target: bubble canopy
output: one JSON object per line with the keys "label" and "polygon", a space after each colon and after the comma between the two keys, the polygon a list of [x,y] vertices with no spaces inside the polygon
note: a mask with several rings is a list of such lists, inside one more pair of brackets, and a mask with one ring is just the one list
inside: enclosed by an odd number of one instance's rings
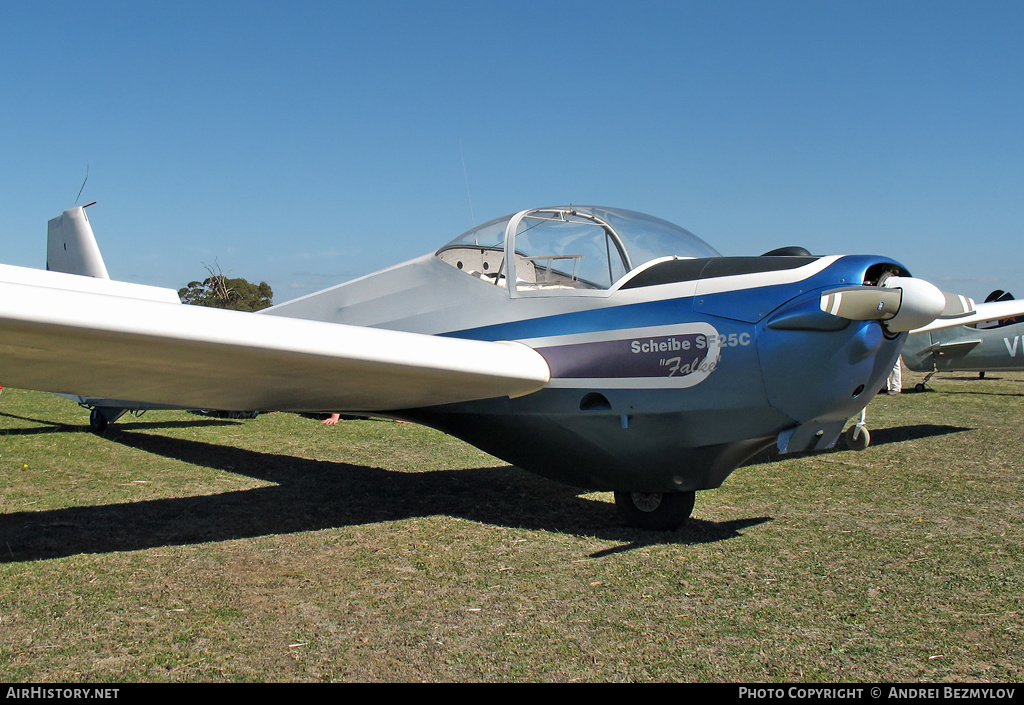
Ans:
{"label": "bubble canopy", "polygon": [[511,280],[516,285],[509,288],[520,293],[567,291],[607,290],[629,272],[654,260],[667,257],[700,258],[721,256],[715,249],[685,229],[653,216],[627,210],[590,206],[561,206],[527,210],[492,220],[468,231],[438,250],[437,256],[444,261],[486,281],[506,288]]}

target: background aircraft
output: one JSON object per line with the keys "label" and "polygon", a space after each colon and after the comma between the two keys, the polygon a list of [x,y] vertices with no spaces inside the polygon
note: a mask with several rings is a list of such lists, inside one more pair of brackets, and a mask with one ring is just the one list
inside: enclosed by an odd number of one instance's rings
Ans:
{"label": "background aircraft", "polygon": [[1024,370],[1024,320],[1022,316],[1024,301],[1017,301],[1007,292],[995,291],[986,298],[986,303],[979,305],[975,314],[959,322],[963,324],[947,328],[937,324],[926,326],[910,335],[904,348],[903,361],[910,370],[928,373],[924,380],[916,385],[916,391],[924,391],[929,380],[938,372],[951,371],[975,371],[983,375],[988,370]]}
{"label": "background aircraft", "polygon": [[733,470],[762,449],[775,444],[782,453],[832,447],[845,425],[878,391],[900,353],[909,330],[969,312],[963,298],[944,294],[885,256],[817,256],[791,248],[756,257],[724,257],[690,232],[649,215],[602,207],[565,206],[524,210],[475,227],[435,252],[385,270],[254,314],[180,305],[169,291],[75,274],[0,266],[0,384],[100,399],[136,400],[179,407],[325,412],[342,411],[383,413],[433,426],[525,469],[585,488],[614,491],[617,505],[631,524],[664,530],[678,527],[692,512],[695,491],[718,487]]}

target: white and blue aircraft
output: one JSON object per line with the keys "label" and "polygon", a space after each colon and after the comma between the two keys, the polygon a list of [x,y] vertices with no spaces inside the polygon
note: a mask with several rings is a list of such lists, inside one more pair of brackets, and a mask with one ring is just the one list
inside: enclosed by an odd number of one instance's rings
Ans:
{"label": "white and blue aircraft", "polygon": [[[312,412],[371,412],[422,423],[449,433],[515,465],[582,488],[613,492],[625,520],[642,528],[675,529],[691,515],[696,491],[715,488],[757,452],[774,445],[783,454],[833,446],[849,418],[861,411],[884,383],[911,331],[935,320],[970,314],[972,303],[914,277],[897,261],[873,255],[813,256],[799,248],[784,248],[762,256],[726,257],[686,230],[652,216],[605,207],[560,206],[525,210],[479,225],[428,255],[255,314],[181,305],[173,291],[109,280],[77,250],[95,247],[95,239],[51,234],[50,271],[0,266],[0,385],[73,395],[116,419],[117,409],[160,406]],[[72,236],[89,225],[81,207],[64,213]]]}

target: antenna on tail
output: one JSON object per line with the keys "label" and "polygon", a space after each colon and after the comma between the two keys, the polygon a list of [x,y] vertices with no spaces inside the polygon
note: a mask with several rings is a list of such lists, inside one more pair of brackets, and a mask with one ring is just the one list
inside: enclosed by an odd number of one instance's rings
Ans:
{"label": "antenna on tail", "polygon": [[86,183],[88,179],[89,171],[89,166],[87,162],[87,169],[85,178],[72,207],[77,206],[77,202],[80,197]]}

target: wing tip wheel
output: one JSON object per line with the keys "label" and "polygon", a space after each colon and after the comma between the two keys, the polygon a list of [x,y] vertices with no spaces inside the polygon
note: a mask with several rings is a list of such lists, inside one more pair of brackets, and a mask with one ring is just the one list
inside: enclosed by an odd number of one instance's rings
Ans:
{"label": "wing tip wheel", "polygon": [[617,491],[614,494],[617,508],[623,519],[633,527],[644,529],[662,531],[673,531],[685,526],[693,510],[696,491],[680,492],[658,492],[652,493]]}

